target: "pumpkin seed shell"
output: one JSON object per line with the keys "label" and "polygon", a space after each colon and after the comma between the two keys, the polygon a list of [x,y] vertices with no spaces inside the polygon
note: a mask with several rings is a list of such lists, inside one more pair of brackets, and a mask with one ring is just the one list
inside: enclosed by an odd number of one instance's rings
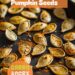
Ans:
{"label": "pumpkin seed shell", "polygon": [[35,33],[33,36],[33,38],[34,42],[38,44],[45,45],[46,46],[47,45],[47,41],[45,36],[41,33]]}
{"label": "pumpkin seed shell", "polygon": [[56,10],[55,8],[53,12],[54,14],[57,18],[61,19],[65,20],[63,19],[67,19],[67,16],[65,10],[61,8],[57,8]]}
{"label": "pumpkin seed shell", "polygon": [[53,46],[58,47],[62,47],[63,44],[62,39],[54,34],[51,34],[50,39],[51,42]]}
{"label": "pumpkin seed shell", "polygon": [[34,56],[35,55],[39,55],[45,52],[46,50],[46,46],[38,44],[33,48],[32,56],[33,55]]}
{"label": "pumpkin seed shell", "polygon": [[40,57],[36,66],[36,68],[39,68],[47,66],[52,63],[53,59],[53,56],[49,54],[44,54],[44,55]]}

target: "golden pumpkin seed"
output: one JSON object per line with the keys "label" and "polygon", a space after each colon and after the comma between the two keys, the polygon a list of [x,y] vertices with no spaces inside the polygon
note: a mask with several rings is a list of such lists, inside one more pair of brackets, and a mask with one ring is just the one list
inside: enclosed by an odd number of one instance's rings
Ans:
{"label": "golden pumpkin seed", "polygon": [[44,34],[48,34],[54,32],[56,30],[57,26],[55,23],[51,23],[47,25],[48,26],[44,28],[43,32]]}
{"label": "golden pumpkin seed", "polygon": [[36,66],[36,68],[39,68],[47,66],[52,63],[53,59],[53,56],[49,54],[45,54],[40,57]]}
{"label": "golden pumpkin seed", "polygon": [[0,0],[1,3],[6,4],[10,3],[12,1],[10,0]]}
{"label": "golden pumpkin seed", "polygon": [[12,17],[11,17],[9,21],[13,24],[20,24],[22,22],[26,21],[27,19],[21,16],[14,16]]}
{"label": "golden pumpkin seed", "polygon": [[64,49],[67,54],[71,55],[75,55],[75,45],[73,43],[69,42],[68,42],[64,44]]}
{"label": "golden pumpkin seed", "polygon": [[15,8],[11,6],[8,10],[9,13],[12,14],[17,14],[21,12],[24,8]]}
{"label": "golden pumpkin seed", "polygon": [[40,22],[36,22],[38,23],[34,23],[30,28],[30,31],[39,31],[44,29],[47,25],[46,23]]}
{"label": "golden pumpkin seed", "polygon": [[45,52],[46,50],[46,46],[38,44],[33,48],[32,56],[33,55],[34,56],[35,55],[39,55]]}
{"label": "golden pumpkin seed", "polygon": [[61,8],[57,8],[56,10],[55,8],[53,12],[56,17],[62,19],[67,19],[67,16],[65,10]]}
{"label": "golden pumpkin seed", "polygon": [[29,8],[30,11],[34,13],[40,13],[41,11],[42,10],[38,7],[39,8]]}
{"label": "golden pumpkin seed", "polygon": [[5,34],[7,38],[11,41],[16,41],[17,40],[17,36],[14,32],[10,30],[6,30]]}
{"label": "golden pumpkin seed", "polygon": [[51,34],[50,39],[51,42],[53,46],[58,47],[62,47],[63,44],[62,39],[54,34]]}
{"label": "golden pumpkin seed", "polygon": [[71,69],[74,69],[75,71],[75,58],[73,57],[65,57],[65,62],[67,67]]}
{"label": "golden pumpkin seed", "polygon": [[42,21],[47,23],[51,21],[51,15],[45,10],[43,10],[40,16],[41,20]]}
{"label": "golden pumpkin seed", "polygon": [[2,4],[0,4],[0,18],[5,18],[5,17],[7,13],[8,7],[6,5]]}
{"label": "golden pumpkin seed", "polygon": [[62,24],[61,28],[61,32],[65,32],[74,28],[75,26],[75,21],[72,19],[69,19],[65,20]]}
{"label": "golden pumpkin seed", "polygon": [[20,35],[28,31],[29,31],[30,25],[30,20],[26,20],[28,21],[25,21],[20,24],[19,23],[18,31],[18,35]]}
{"label": "golden pumpkin seed", "polygon": [[50,65],[48,66],[53,73],[57,75],[68,75],[68,70],[64,65],[56,64],[58,65],[54,64],[52,65]]}
{"label": "golden pumpkin seed", "polygon": [[11,48],[5,47],[7,48],[0,48],[0,58],[4,58],[9,55],[12,50],[12,48]]}
{"label": "golden pumpkin seed", "polygon": [[37,15],[35,13],[28,11],[22,11],[21,14],[23,16],[30,19],[37,19]]}
{"label": "golden pumpkin seed", "polygon": [[2,60],[1,65],[1,66],[5,67],[9,67],[12,63],[18,59],[18,56],[14,53],[12,53],[10,54]]}
{"label": "golden pumpkin seed", "polygon": [[25,55],[25,60],[29,65],[31,62],[31,57],[32,56],[28,55],[26,57]]}
{"label": "golden pumpkin seed", "polygon": [[47,45],[47,41],[45,36],[41,33],[36,33],[33,35],[33,39],[35,43],[45,45],[46,46]]}
{"label": "golden pumpkin seed", "polygon": [[64,34],[63,38],[65,38],[63,39],[67,41],[71,41],[75,40],[75,32],[69,32],[65,34]]}
{"label": "golden pumpkin seed", "polygon": [[18,49],[21,55],[23,56],[28,55],[31,51],[33,45],[31,41],[25,40],[20,40],[18,43]]}
{"label": "golden pumpkin seed", "polygon": [[55,48],[49,47],[48,49],[53,56],[59,58],[60,58],[65,56],[65,52],[64,51],[62,48]]}
{"label": "golden pumpkin seed", "polygon": [[12,30],[17,29],[15,28],[17,27],[12,24],[8,22],[0,22],[0,30],[5,31],[7,29]]}

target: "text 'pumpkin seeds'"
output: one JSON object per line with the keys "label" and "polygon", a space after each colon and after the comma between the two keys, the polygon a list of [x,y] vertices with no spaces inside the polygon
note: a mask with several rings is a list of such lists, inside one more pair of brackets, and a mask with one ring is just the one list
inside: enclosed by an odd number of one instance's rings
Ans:
{"label": "text 'pumpkin seeds'", "polygon": [[40,57],[36,66],[36,68],[39,68],[47,66],[52,63],[53,59],[53,56],[49,54],[45,54]]}
{"label": "text 'pumpkin seeds'", "polygon": [[34,42],[38,44],[47,45],[47,40],[45,36],[41,33],[35,33],[33,36],[33,38]]}

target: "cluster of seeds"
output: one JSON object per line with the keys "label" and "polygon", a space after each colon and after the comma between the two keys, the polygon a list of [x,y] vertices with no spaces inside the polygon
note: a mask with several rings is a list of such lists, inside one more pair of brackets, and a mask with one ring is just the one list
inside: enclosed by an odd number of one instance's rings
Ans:
{"label": "cluster of seeds", "polygon": [[[18,8],[8,7],[7,4],[10,3],[10,0],[0,0],[1,4],[0,5],[0,18],[7,19],[6,15],[9,14],[13,15],[14,16],[10,17],[8,21],[5,21],[1,20],[0,23],[0,30],[4,32],[7,39],[10,41],[16,42],[16,41],[20,35],[21,37],[23,34],[28,35],[25,33],[33,33],[32,37],[31,35],[32,40],[26,39],[25,40],[23,39],[18,40],[17,44],[18,48],[18,52],[20,53],[21,57],[26,56],[25,60],[26,60],[28,64],[30,64],[34,56],[36,59],[38,55],[39,56],[40,56],[35,66],[33,66],[33,69],[39,69],[44,67],[48,67],[55,75],[67,75],[72,74],[70,75],[75,75],[75,47],[74,43],[71,42],[75,40],[75,31],[71,31],[73,30],[75,26],[75,22],[74,19],[68,18],[65,10],[63,9],[53,9],[53,13],[57,19],[62,20],[61,28],[60,32],[63,34],[64,32],[63,39],[61,38],[53,32],[55,32],[57,30],[58,26],[56,23],[52,22],[51,23],[52,17],[52,16],[46,9],[36,8],[27,8],[29,9],[22,8]],[[18,60],[18,58],[17,54],[12,52],[12,48],[10,47],[1,47],[0,50],[0,59],[3,59],[1,63],[0,62],[0,66],[2,66],[1,71],[2,75],[6,75],[6,72],[9,67],[14,61]],[[54,64],[55,59],[64,59],[63,64],[56,62]],[[49,36],[50,39],[49,39],[52,46],[48,45],[48,38],[47,40],[46,36]],[[39,19],[42,21],[38,21],[32,24],[31,25],[31,21],[34,21],[35,18],[35,20]],[[17,33],[16,34],[14,30],[16,30]],[[39,14],[40,16],[40,17],[38,16]],[[65,43],[63,41],[64,39]]]}

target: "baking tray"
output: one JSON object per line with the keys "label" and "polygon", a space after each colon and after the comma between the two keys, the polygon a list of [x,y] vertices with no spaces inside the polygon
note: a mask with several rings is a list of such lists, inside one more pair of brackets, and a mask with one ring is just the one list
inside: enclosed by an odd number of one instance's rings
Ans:
{"label": "baking tray", "polygon": [[[0,31],[0,47],[6,47],[4,46],[8,47],[6,46],[12,46],[13,50],[12,52],[15,52],[20,58],[20,55],[18,51],[17,42],[21,39],[31,39],[31,40],[33,39],[26,34],[24,34],[20,36],[18,36],[18,40],[16,42],[12,42],[8,40],[5,36],[4,32]],[[63,20],[58,19],[58,18],[53,15],[53,10],[51,9],[44,9],[46,10],[50,13],[52,17],[52,21],[50,21],[56,23],[58,27],[57,28],[56,32],[53,33],[62,38],[63,42],[65,42],[62,37],[63,35],[64,34],[60,32],[61,26],[61,24]],[[68,7],[66,10],[65,8],[68,18],[72,18],[75,19],[75,4],[69,1],[68,2]],[[34,73],[34,75],[55,75],[50,71],[46,71],[45,69],[45,71],[43,70],[47,67],[43,68],[39,70],[40,69],[36,70],[38,69],[33,69]],[[32,60],[31,65],[35,66],[36,62],[37,64],[38,58],[41,56],[36,56],[31,58],[33,59]],[[5,18],[6,19],[0,19],[0,21],[8,21],[10,17],[15,16],[16,15],[12,15],[8,13],[7,14]],[[48,43],[49,44],[47,45],[52,47],[52,44],[48,41],[50,41],[49,38],[50,38],[50,34],[48,35],[46,35]],[[31,20],[31,23],[37,22],[41,20],[39,19],[37,20]],[[59,62],[60,60],[63,61],[63,57],[62,59],[55,59],[54,63],[55,62]],[[32,32],[31,35],[34,36],[32,35],[36,32]],[[44,52],[46,53],[49,51]],[[72,42],[75,43],[75,41]],[[21,14],[16,14],[19,15]],[[1,59],[0,62],[2,61]],[[8,4],[8,6],[9,6],[9,5]],[[43,10],[43,9],[42,8],[42,10]],[[38,16],[39,16],[39,15],[38,14]],[[16,33],[16,30],[15,31]]]}

